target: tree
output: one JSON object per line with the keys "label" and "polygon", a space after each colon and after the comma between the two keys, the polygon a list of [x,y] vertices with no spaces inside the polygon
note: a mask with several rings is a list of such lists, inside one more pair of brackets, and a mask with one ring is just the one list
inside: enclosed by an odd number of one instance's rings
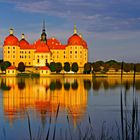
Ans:
{"label": "tree", "polygon": [[55,62],[51,62],[50,64],[50,68],[51,72],[55,72],[56,71],[56,67]]}
{"label": "tree", "polygon": [[23,72],[25,71],[25,66],[23,62],[20,62],[18,65],[18,71]]}
{"label": "tree", "polygon": [[104,66],[103,71],[106,72],[108,71],[110,67],[109,64],[105,63],[104,65],[103,63],[103,68]]}
{"label": "tree", "polygon": [[123,67],[124,71],[126,72],[130,72],[131,68],[131,64],[125,63],[124,62]]}
{"label": "tree", "polygon": [[101,71],[100,64],[98,63],[94,63],[92,64],[93,68],[93,71],[96,72],[97,72]]}
{"label": "tree", "polygon": [[64,65],[64,70],[67,72],[71,71],[70,70],[70,63],[69,62],[65,62]]}
{"label": "tree", "polygon": [[140,64],[138,63],[134,66],[136,66],[136,72],[140,72]]}
{"label": "tree", "polygon": [[121,65],[116,63],[115,65],[115,62],[112,66],[113,69],[114,67],[115,71],[119,71],[117,70],[121,69]]}
{"label": "tree", "polygon": [[77,72],[79,68],[78,69],[78,65],[75,61],[73,64],[72,62],[72,66],[71,69],[73,72]]}
{"label": "tree", "polygon": [[56,69],[56,72],[59,73],[61,72],[62,68],[62,64],[59,62],[58,61],[55,65]]}
{"label": "tree", "polygon": [[1,70],[4,71],[10,66],[11,66],[11,63],[9,61],[5,61],[1,63]]}
{"label": "tree", "polygon": [[85,63],[84,66],[84,73],[89,74],[91,71],[91,64],[89,63]]}
{"label": "tree", "polygon": [[49,63],[46,63],[46,65],[49,69],[50,67]]}

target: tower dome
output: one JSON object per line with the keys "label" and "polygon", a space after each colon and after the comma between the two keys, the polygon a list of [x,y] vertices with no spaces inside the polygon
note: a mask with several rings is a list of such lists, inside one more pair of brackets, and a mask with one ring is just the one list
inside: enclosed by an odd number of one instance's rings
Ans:
{"label": "tower dome", "polygon": [[82,41],[81,37],[77,34],[77,29],[75,24],[74,26],[74,33],[68,40],[68,45],[82,45]]}
{"label": "tower dome", "polygon": [[22,39],[19,41],[19,45],[21,49],[23,49],[29,46],[28,40],[27,42],[23,33],[22,35]]}
{"label": "tower dome", "polygon": [[19,41],[17,37],[14,36],[14,30],[12,29],[10,29],[10,35],[5,38],[4,42],[4,46],[18,46],[19,45]]}

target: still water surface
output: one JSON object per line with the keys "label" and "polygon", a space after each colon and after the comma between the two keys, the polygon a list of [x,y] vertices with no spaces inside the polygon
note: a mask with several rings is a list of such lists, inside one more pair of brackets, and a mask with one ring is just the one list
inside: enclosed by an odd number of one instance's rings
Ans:
{"label": "still water surface", "polygon": [[[97,138],[100,137],[102,125],[106,120],[106,125],[110,130],[116,123],[120,124],[120,93],[121,87],[120,78],[116,79],[98,78],[94,79],[74,78],[63,78],[59,79],[45,78],[32,79],[28,78],[15,78],[9,77],[7,78],[1,78],[0,81],[0,140],[6,139],[9,140],[19,140],[30,139],[27,115],[28,113],[30,119],[32,138],[38,139],[40,134],[41,139],[45,139],[46,137],[50,119],[51,117],[50,135],[49,139],[52,139],[55,125],[56,123],[56,139],[69,139],[72,132],[72,139],[77,139],[79,134],[79,127],[84,134],[89,124],[88,119],[90,115],[92,125]],[[128,111],[132,109],[133,84],[133,79],[124,79],[122,86],[123,95],[126,94],[127,107]],[[140,101],[140,79],[136,79],[135,91],[138,101]],[[56,114],[59,104],[59,111],[57,121],[55,124],[55,118]]]}

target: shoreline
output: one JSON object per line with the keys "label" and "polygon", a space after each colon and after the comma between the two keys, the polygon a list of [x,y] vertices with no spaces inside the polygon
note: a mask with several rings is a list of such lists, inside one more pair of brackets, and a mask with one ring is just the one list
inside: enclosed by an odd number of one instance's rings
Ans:
{"label": "shoreline", "polygon": [[[70,78],[70,77],[74,78],[72,77],[85,78],[118,78],[116,79],[121,78],[121,75],[119,74],[83,74],[77,73],[69,74],[65,74],[59,73],[61,74],[53,74],[41,76],[36,77],[39,78],[44,78],[42,77],[47,78],[47,77],[49,78],[54,77],[52,78],[57,77],[61,78],[65,77]],[[37,76],[32,76],[29,72],[28,74],[30,75],[25,75],[28,73],[23,73],[23,74],[22,76],[12,75],[0,74],[0,77],[29,77],[34,78]],[[133,74],[123,74],[122,76],[123,78],[127,78],[131,79],[135,77],[134,76]],[[135,76],[136,80],[138,78],[140,78],[140,74],[136,74]]]}

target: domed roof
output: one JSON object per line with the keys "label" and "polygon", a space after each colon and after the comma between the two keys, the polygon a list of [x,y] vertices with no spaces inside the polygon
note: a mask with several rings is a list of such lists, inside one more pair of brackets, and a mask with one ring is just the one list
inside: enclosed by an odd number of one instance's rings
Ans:
{"label": "domed roof", "polygon": [[82,43],[84,48],[87,49],[88,49],[88,47],[86,42],[83,38],[82,40]]}
{"label": "domed roof", "polygon": [[26,41],[25,37],[24,39],[24,34],[22,34],[22,38],[19,42],[19,45],[21,49],[28,48],[29,44],[28,41]]}
{"label": "domed roof", "polygon": [[82,40],[80,36],[76,34],[73,34],[68,40],[68,45],[82,45]]}
{"label": "domed roof", "polygon": [[10,29],[10,35],[5,38],[4,42],[4,46],[8,46],[6,45],[11,46],[18,46],[19,45],[19,41],[18,38],[13,35],[13,29]]}
{"label": "domed roof", "polygon": [[50,50],[47,44],[43,42],[40,40],[39,40],[33,45],[35,45],[36,51],[36,52],[41,53],[39,52],[43,53],[50,52]]}

